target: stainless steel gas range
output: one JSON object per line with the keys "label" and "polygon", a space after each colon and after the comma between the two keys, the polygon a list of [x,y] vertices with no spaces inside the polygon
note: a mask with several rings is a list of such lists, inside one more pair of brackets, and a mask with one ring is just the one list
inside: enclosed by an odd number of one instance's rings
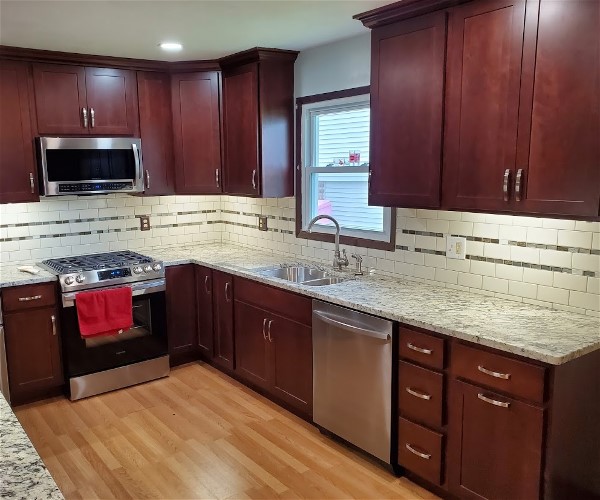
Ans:
{"label": "stainless steel gas range", "polygon": [[[165,273],[162,262],[131,251],[118,251],[77,257],[44,260],[41,265],[58,275],[61,291],[61,342],[63,347],[64,365],[69,384],[70,399],[74,400],[166,376],[169,372],[169,361],[166,325],[165,286]],[[83,338],[80,334],[76,308],[77,294],[85,291],[121,287],[126,286],[132,289],[133,327],[116,335]]]}

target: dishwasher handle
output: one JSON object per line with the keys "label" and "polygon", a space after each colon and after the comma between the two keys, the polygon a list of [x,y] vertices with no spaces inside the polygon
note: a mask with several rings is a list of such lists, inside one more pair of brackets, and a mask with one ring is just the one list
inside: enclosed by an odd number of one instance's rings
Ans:
{"label": "dishwasher handle", "polygon": [[391,341],[391,335],[388,333],[383,333],[373,330],[353,325],[339,320],[337,316],[330,315],[320,311],[313,311],[313,314],[319,318],[322,321],[333,326],[335,326],[351,332],[357,334],[363,335],[387,341]]}

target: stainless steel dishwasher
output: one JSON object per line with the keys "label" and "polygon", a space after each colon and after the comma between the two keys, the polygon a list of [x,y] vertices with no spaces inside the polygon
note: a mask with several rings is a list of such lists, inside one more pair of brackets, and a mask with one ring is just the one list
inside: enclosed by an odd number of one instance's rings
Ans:
{"label": "stainless steel dishwasher", "polygon": [[391,446],[392,322],[373,316],[313,299],[313,419],[316,424],[385,462],[390,463]]}

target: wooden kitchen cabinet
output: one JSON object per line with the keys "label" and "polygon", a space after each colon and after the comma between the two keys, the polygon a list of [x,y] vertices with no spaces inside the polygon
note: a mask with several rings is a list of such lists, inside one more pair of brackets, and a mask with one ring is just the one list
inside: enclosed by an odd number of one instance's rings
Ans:
{"label": "wooden kitchen cabinet", "polygon": [[115,135],[135,135],[138,131],[138,102],[135,72],[128,70],[52,64],[33,64],[33,70],[37,119],[37,132],[41,135],[94,135],[98,136]]}
{"label": "wooden kitchen cabinet", "polygon": [[34,118],[30,109],[30,98],[32,94],[30,87],[30,67],[27,63],[2,60],[0,64],[0,203],[38,201],[37,172],[37,167],[34,156],[34,145],[33,141],[31,123]]}
{"label": "wooden kitchen cabinet", "polygon": [[218,365],[229,370],[235,369],[234,358],[235,354],[234,341],[234,302],[233,295],[234,291],[233,278],[231,275],[218,271],[212,271],[213,281],[213,327],[214,331],[213,358],[213,362]]}
{"label": "wooden kitchen cabinet", "polygon": [[236,373],[245,380],[261,388],[267,388],[270,382],[269,369],[269,340],[267,336],[267,326],[270,321],[269,312],[249,305],[242,302],[236,301],[234,306],[236,330]]}
{"label": "wooden kitchen cabinet", "polygon": [[440,194],[443,124],[444,72],[446,41],[446,12],[438,12],[429,15],[384,26],[374,30],[372,36],[371,114],[372,118],[369,205],[424,207],[431,208],[440,206]]}
{"label": "wooden kitchen cabinet", "polygon": [[209,72],[185,73],[172,75],[172,102],[176,176],[176,192],[180,194],[207,194],[220,193],[222,188],[220,123],[220,105],[219,72]]}
{"label": "wooden kitchen cabinet", "polygon": [[454,381],[452,387],[453,395],[449,442],[452,449],[448,460],[450,487],[451,491],[462,498],[482,499],[539,498],[541,485],[544,409],[481,388],[461,381]]}
{"label": "wooden kitchen cabinet", "polygon": [[198,346],[201,356],[206,360],[211,360],[213,357],[213,289],[212,270],[203,266],[195,265],[197,312]]}
{"label": "wooden kitchen cabinet", "polygon": [[171,110],[171,82],[169,74],[157,72],[138,72],[137,75],[140,134],[142,145],[144,177],[144,195],[163,195],[175,193],[174,178],[174,161],[172,115]]}
{"label": "wooden kitchen cabinet", "polygon": [[170,361],[172,366],[194,359],[198,350],[196,288],[194,264],[187,264],[167,267],[165,272],[166,278],[166,303],[167,327]]}
{"label": "wooden kitchen cabinet", "polygon": [[223,101],[224,193],[260,197],[277,197],[292,196],[294,192],[293,185],[294,172],[293,163],[293,111],[294,63],[298,52],[266,49],[253,49],[221,60],[223,71]]}

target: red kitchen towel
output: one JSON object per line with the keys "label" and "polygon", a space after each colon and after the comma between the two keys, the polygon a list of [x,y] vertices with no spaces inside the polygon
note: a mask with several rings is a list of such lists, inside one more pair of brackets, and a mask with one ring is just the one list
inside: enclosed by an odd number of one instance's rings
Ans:
{"label": "red kitchen towel", "polygon": [[132,308],[132,292],[130,287],[120,287],[106,290],[82,292],[78,293],[75,300],[81,338],[105,335],[113,335],[129,328],[133,325]]}

